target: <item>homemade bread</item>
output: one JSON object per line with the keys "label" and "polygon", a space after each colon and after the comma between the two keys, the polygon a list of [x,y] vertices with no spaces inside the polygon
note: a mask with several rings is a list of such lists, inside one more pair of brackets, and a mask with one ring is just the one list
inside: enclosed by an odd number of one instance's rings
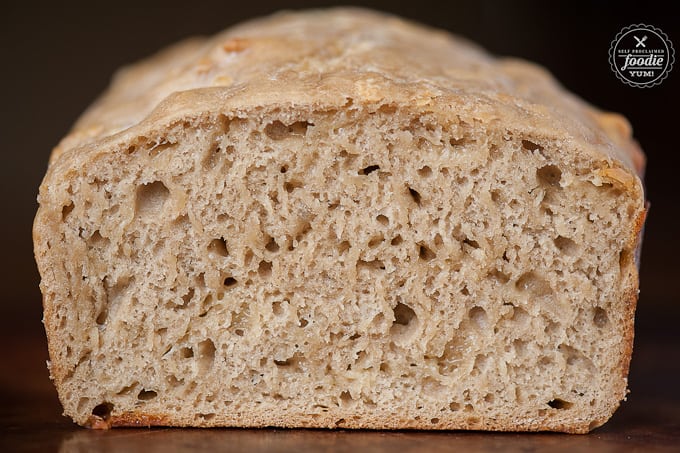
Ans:
{"label": "homemade bread", "polygon": [[33,233],[43,296],[51,372],[66,414],[80,424],[93,427],[156,425],[190,426],[383,428],[588,431],[607,421],[625,396],[638,286],[636,250],[645,213],[641,175],[644,158],[622,116],[600,112],[562,89],[544,69],[524,61],[494,58],[459,38],[387,15],[355,8],[279,14],[234,27],[212,38],[189,40],[118,73],[107,93],[88,110],[53,152],[41,189]]}

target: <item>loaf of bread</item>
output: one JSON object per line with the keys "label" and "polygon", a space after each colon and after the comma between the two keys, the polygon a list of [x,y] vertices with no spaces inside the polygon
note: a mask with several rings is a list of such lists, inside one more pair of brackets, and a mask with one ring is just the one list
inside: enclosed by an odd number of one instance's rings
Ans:
{"label": "loaf of bread", "polygon": [[283,13],[237,26],[211,38],[186,41],[117,73],[109,90],[89,109],[54,150],[41,189],[33,233],[42,291],[51,373],[66,414],[79,424],[96,428],[161,425],[180,426],[396,428],[587,432],[608,420],[626,394],[638,284],[636,251],[646,207],[641,177],[644,158],[622,116],[600,112],[562,89],[544,69],[520,60],[495,58],[459,38],[387,15],[355,8]]}

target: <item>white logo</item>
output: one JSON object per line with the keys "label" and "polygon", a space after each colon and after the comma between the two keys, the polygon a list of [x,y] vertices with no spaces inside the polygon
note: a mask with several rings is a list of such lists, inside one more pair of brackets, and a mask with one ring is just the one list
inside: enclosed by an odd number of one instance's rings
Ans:
{"label": "white logo", "polygon": [[648,88],[660,84],[668,75],[672,68],[674,61],[674,49],[671,41],[663,31],[655,27],[643,24],[635,24],[624,28],[620,31],[612,42],[609,51],[609,61],[612,69],[619,80],[628,85],[634,87]]}

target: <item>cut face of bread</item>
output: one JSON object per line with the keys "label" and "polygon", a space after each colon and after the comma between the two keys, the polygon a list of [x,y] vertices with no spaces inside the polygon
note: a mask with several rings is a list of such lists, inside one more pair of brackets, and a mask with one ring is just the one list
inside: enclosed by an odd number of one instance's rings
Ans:
{"label": "cut face of bread", "polygon": [[[624,119],[599,113],[563,92],[543,72],[524,63],[495,60],[445,35],[377,14],[353,10],[287,14],[246,25],[206,42],[177,48],[127,71],[56,150],[41,190],[34,231],[53,375],[66,414],[78,423],[95,427],[151,425],[541,430],[585,432],[606,422],[625,395],[638,285],[635,252],[644,212],[644,195],[635,168],[641,160]],[[272,61],[284,29],[319,38]],[[425,41],[434,44],[423,56],[410,52]],[[163,80],[170,67],[179,68],[171,80]],[[271,80],[253,74],[256,63]],[[214,72],[201,79],[200,64]],[[401,55],[405,61],[401,67],[390,66]],[[228,88],[214,81],[230,77]]]}

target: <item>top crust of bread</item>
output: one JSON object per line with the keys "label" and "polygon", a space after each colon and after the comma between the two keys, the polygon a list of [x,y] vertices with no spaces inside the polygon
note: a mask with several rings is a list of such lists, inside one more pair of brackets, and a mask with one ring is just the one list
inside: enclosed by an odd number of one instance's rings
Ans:
{"label": "top crust of bread", "polygon": [[491,122],[501,118],[509,129],[518,126],[560,140],[575,141],[583,151],[609,161],[617,161],[624,167],[642,176],[645,157],[632,137],[632,130],[626,119],[618,114],[599,111],[563,89],[546,70],[537,65],[514,58],[493,58],[472,43],[439,30],[430,29],[394,16],[357,8],[337,8],[300,13],[284,12],[238,25],[208,39],[193,38],[174,45],[152,57],[119,71],[107,92],[83,114],[71,131],[53,151],[50,162],[72,149],[78,154],[102,147],[100,141],[122,141],[180,117],[187,112],[223,110],[246,111],[250,108],[271,105],[340,108],[350,103],[388,101],[398,104],[416,105],[434,111],[453,108],[461,118]]}

